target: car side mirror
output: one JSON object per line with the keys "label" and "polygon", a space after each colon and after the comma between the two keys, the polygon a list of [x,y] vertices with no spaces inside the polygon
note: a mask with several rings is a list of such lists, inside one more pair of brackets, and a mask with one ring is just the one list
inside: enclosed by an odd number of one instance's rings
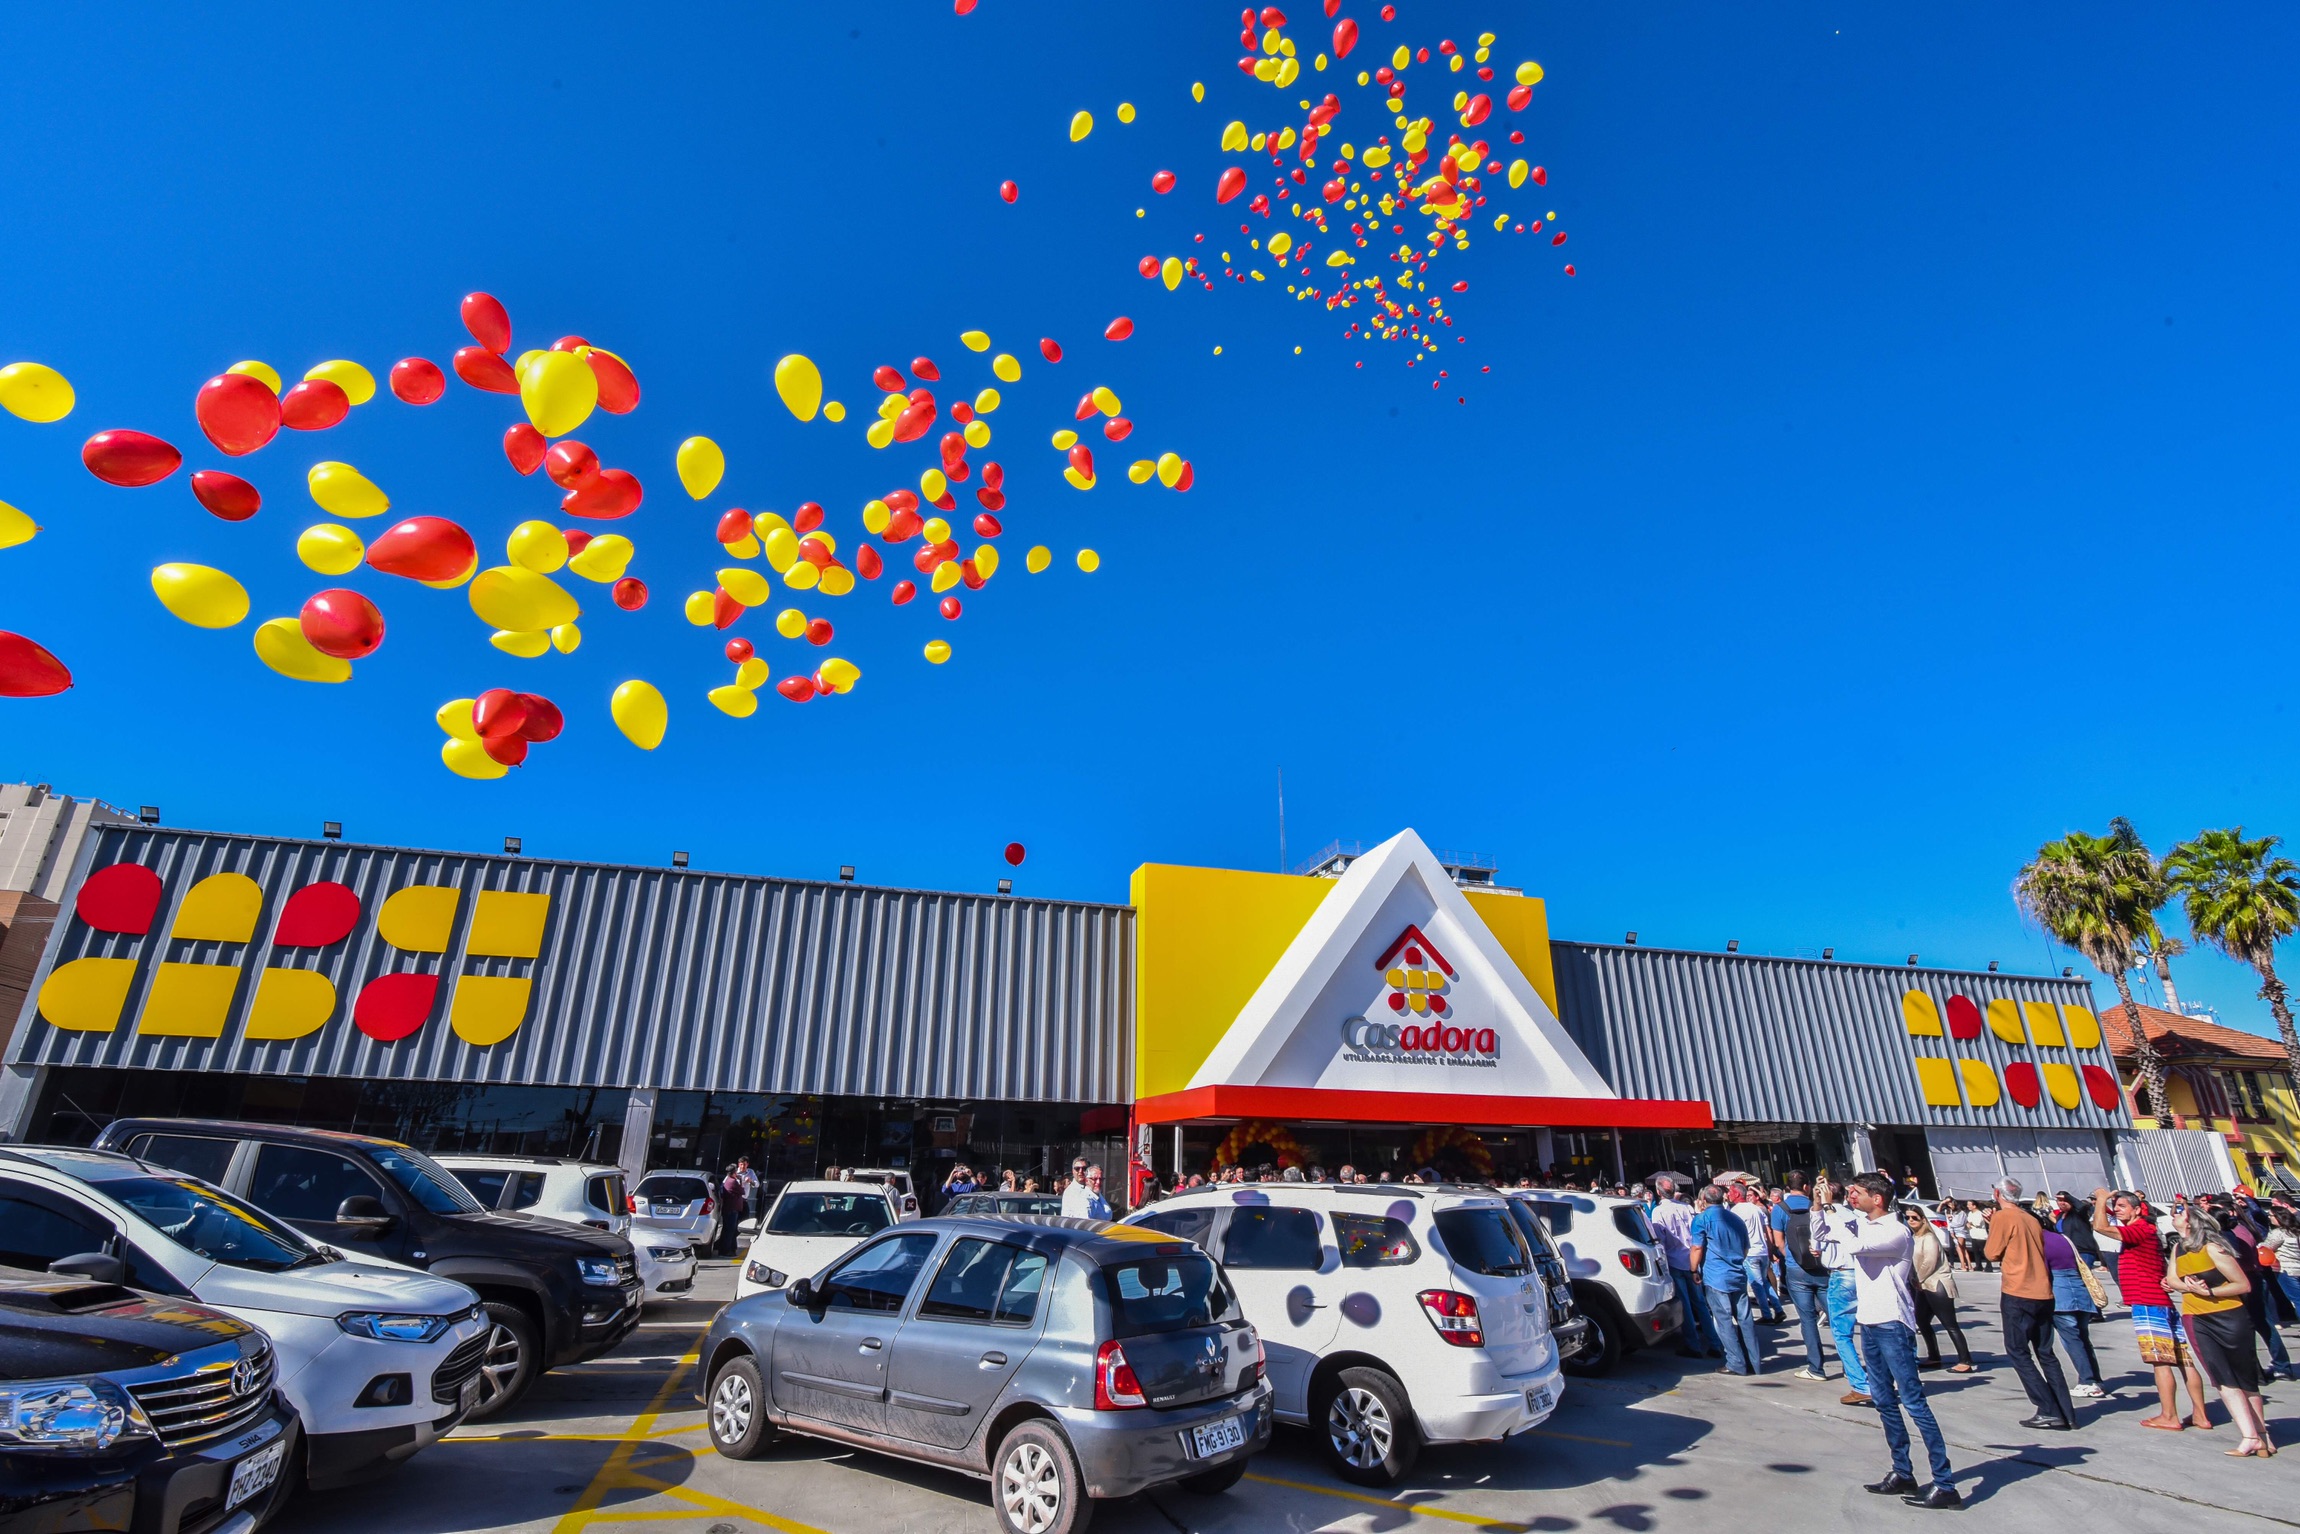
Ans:
{"label": "car side mirror", "polygon": [[814,1308],[816,1297],[810,1278],[800,1276],[790,1282],[785,1292],[788,1303],[793,1307],[810,1310]]}
{"label": "car side mirror", "polygon": [[396,1221],[379,1200],[371,1195],[356,1194],[343,1199],[336,1212],[335,1223],[355,1228],[358,1234],[378,1236],[387,1233]]}
{"label": "car side mirror", "polygon": [[121,1285],[126,1282],[127,1268],[123,1258],[103,1252],[85,1252],[56,1259],[47,1266],[50,1273],[81,1277],[95,1282]]}

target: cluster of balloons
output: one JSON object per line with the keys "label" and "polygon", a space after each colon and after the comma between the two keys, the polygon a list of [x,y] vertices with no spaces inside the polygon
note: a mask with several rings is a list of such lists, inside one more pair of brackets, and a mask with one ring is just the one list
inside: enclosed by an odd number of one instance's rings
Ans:
{"label": "cluster of balloons", "polygon": [[504,777],[510,768],[524,763],[530,746],[557,739],[564,726],[563,712],[550,700],[536,694],[494,687],[473,698],[459,698],[442,705],[435,713],[436,722],[447,736],[440,753],[443,764],[458,776],[479,781]]}

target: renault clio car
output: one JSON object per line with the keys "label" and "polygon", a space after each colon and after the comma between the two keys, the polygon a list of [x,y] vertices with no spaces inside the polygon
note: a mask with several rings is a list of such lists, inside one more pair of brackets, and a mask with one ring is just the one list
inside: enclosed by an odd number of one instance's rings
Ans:
{"label": "renault clio car", "polygon": [[896,1223],[817,1276],[738,1300],[721,1312],[700,1345],[697,1377],[714,1447],[728,1458],[753,1458],[781,1431],[826,1438],[989,1479],[993,1508],[1007,1534],[1074,1534],[1088,1523],[1094,1501],[1170,1484],[1208,1496],[1232,1487],[1272,1433],[1271,1401],[1258,1341],[1217,1266],[1199,1249],[1148,1230],[1060,1217],[967,1216]]}
{"label": "renault clio car", "polygon": [[208,1305],[263,1329],[278,1352],[278,1385],[303,1419],[307,1480],[319,1489],[355,1482],[410,1457],[464,1418],[478,1401],[481,1354],[488,1328],[476,1294],[459,1283],[399,1267],[349,1261],[209,1184],[114,1152],[24,1146],[0,1152],[0,1265],[71,1273]]}

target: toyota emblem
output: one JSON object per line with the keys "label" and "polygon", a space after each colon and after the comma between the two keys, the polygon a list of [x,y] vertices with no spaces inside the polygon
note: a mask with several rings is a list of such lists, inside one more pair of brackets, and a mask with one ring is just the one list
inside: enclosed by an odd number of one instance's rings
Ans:
{"label": "toyota emblem", "polygon": [[257,1359],[243,1356],[233,1367],[230,1382],[231,1395],[235,1398],[244,1398],[256,1390],[260,1373]]}

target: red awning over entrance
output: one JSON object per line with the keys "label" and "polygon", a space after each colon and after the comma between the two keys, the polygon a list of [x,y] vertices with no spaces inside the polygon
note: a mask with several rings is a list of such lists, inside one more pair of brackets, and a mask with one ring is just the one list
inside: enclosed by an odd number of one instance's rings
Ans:
{"label": "red awning over entrance", "polygon": [[1134,1105],[1137,1124],[1164,1124],[1213,1119],[1254,1119],[1372,1123],[1495,1125],[1577,1128],[1706,1129],[1714,1126],[1708,1101],[1578,1097],[1539,1097],[1214,1085],[1146,1098]]}

